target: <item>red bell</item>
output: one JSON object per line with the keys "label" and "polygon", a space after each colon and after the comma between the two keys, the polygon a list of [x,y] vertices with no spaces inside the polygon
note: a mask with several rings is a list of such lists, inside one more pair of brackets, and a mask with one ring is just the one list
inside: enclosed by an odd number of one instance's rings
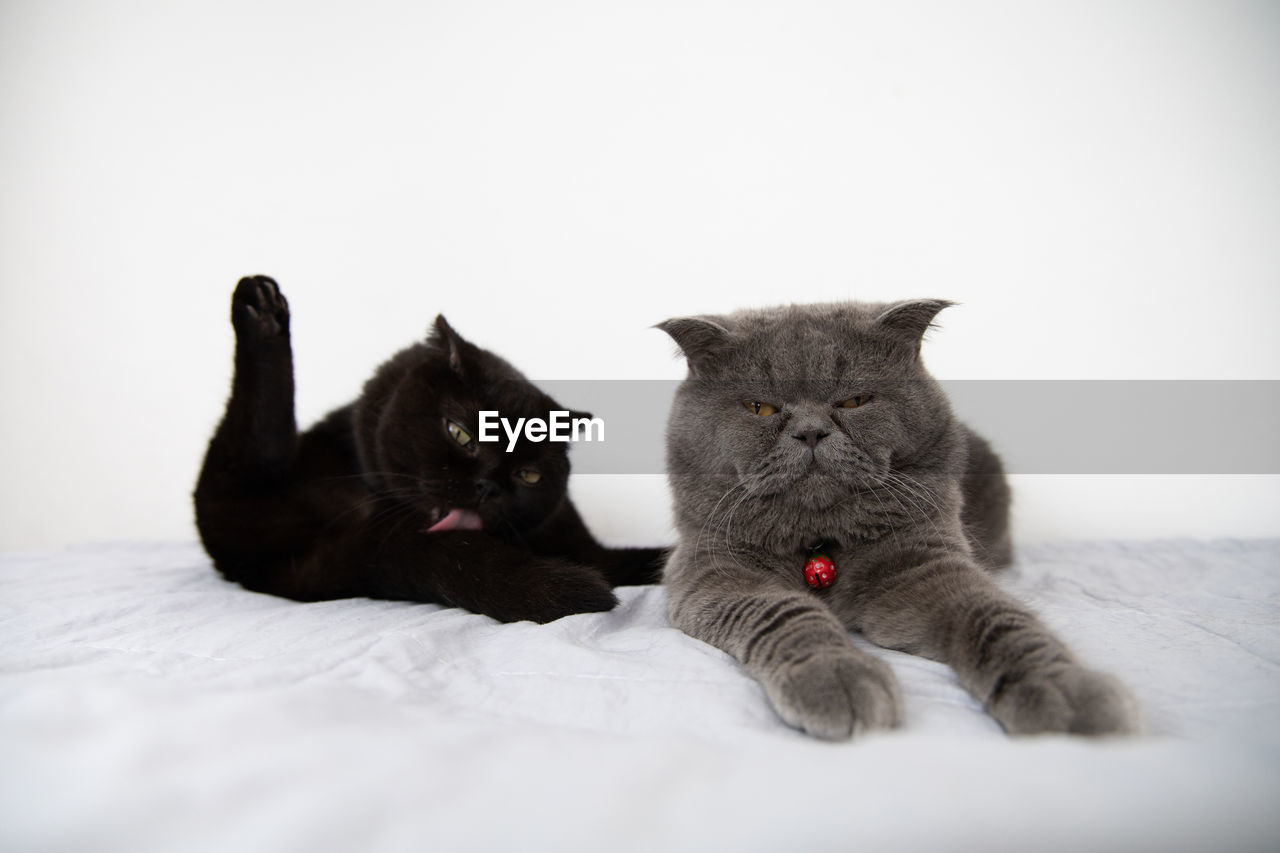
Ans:
{"label": "red bell", "polygon": [[807,584],[811,587],[817,589],[825,588],[833,584],[836,578],[836,571],[834,563],[828,556],[819,554],[808,558],[804,568],[804,576]]}

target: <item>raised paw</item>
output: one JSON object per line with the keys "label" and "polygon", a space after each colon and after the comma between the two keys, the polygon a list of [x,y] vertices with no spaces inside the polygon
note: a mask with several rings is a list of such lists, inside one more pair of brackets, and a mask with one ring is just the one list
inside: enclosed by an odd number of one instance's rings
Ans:
{"label": "raised paw", "polygon": [[1066,733],[1099,736],[1137,733],[1141,727],[1137,701],[1114,677],[1074,665],[1064,668],[1026,674],[1007,674],[998,680],[987,703],[990,712],[1010,734]]}
{"label": "raised paw", "polygon": [[232,323],[240,340],[257,341],[288,337],[290,316],[287,301],[274,280],[266,276],[249,276],[239,281],[233,295],[232,306]]}
{"label": "raised paw", "polygon": [[831,740],[846,739],[861,732],[894,727],[901,721],[901,696],[897,682],[888,666],[881,661],[851,647],[811,655],[791,664],[784,665],[775,677],[765,680],[765,689],[776,711],[785,722],[814,736]]}

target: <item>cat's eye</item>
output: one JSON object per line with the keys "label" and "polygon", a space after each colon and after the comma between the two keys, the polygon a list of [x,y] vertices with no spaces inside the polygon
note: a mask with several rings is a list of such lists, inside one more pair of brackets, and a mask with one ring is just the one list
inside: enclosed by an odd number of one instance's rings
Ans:
{"label": "cat's eye", "polygon": [[756,401],[744,401],[745,408],[755,414],[763,417],[775,414],[777,410],[773,405],[767,403]]}
{"label": "cat's eye", "polygon": [[856,395],[841,402],[839,406],[843,408],[857,408],[868,403],[872,399],[872,395],[868,394]]}
{"label": "cat's eye", "polygon": [[463,446],[469,445],[472,441],[472,437],[468,431],[452,420],[446,422],[446,428],[450,436],[459,444]]}
{"label": "cat's eye", "polygon": [[542,476],[540,473],[531,469],[522,469],[517,472],[517,476],[525,483],[531,485],[537,484],[541,480]]}

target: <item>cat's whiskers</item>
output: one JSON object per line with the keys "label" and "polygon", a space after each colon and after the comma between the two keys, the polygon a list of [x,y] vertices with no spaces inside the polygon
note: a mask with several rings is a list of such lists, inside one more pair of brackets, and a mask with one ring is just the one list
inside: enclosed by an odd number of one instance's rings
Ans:
{"label": "cat's whiskers", "polygon": [[734,515],[738,509],[747,498],[754,495],[749,487],[729,509],[726,514],[725,540],[726,552],[739,568],[745,570],[745,568],[738,559],[737,554],[737,549],[732,542],[732,528]]}
{"label": "cat's whiskers", "polygon": [[[875,489],[865,491],[865,493],[871,496],[876,501],[881,513],[887,518],[891,516],[891,510],[887,508],[880,496]],[[901,542],[897,532],[897,525],[890,522],[888,525],[889,533],[895,544],[900,548]]]}
{"label": "cat's whiskers", "polygon": [[398,500],[392,501],[389,496],[381,492],[369,492],[365,496],[354,500],[339,512],[330,518],[327,524],[332,527],[352,516],[370,513],[369,519],[375,519],[387,509],[383,505],[390,501],[397,504],[402,502]]}
{"label": "cat's whiskers", "polygon": [[888,483],[903,492],[921,512],[922,516],[933,518],[942,508],[939,495],[924,483],[901,472],[896,472],[891,470],[887,476]]}
{"label": "cat's whiskers", "polygon": [[[700,558],[703,542],[708,526],[712,525],[718,508],[730,494],[740,488],[745,488],[747,484],[747,478],[741,478],[732,486],[723,493],[716,503],[708,513],[695,544],[695,560]],[[715,538],[719,525],[713,525],[712,529],[711,538],[708,548],[708,561],[714,564],[715,548]],[[718,571],[724,572],[723,568]]]}
{"label": "cat's whiskers", "polygon": [[411,504],[400,504],[404,511],[397,516],[394,510],[382,518],[383,533],[380,544],[384,544],[408,522],[414,518],[417,514]]}
{"label": "cat's whiskers", "polygon": [[[752,553],[752,549],[740,548],[733,540],[733,524],[737,513],[748,499],[760,496],[760,470],[740,480],[743,491],[730,506],[723,510],[718,521],[712,525],[710,556],[728,556],[738,568],[745,569],[738,556]],[[729,569],[723,562],[717,563],[717,570],[729,577]]]}
{"label": "cat's whiskers", "polygon": [[938,496],[923,483],[902,473],[890,470],[886,475],[884,485],[891,493],[900,494],[914,507],[919,514],[918,520],[926,522],[932,531],[940,540],[945,542],[946,538],[937,523],[936,514],[941,508]]}
{"label": "cat's whiskers", "polygon": [[367,521],[371,524],[381,524],[394,521],[397,528],[406,519],[418,514],[418,508],[412,504],[404,501],[385,501],[385,506],[373,513]]}
{"label": "cat's whiskers", "polygon": [[[881,482],[865,492],[878,500],[885,516],[885,523],[894,528],[902,521],[913,521],[916,513],[920,512],[920,508],[913,504],[909,506],[904,499],[901,489],[895,486],[893,482],[886,478],[882,478]],[[892,498],[898,508],[899,512],[895,513],[885,505],[881,498],[882,494]]]}
{"label": "cat's whiskers", "polygon": [[[930,501],[928,497],[913,490],[909,484],[900,480],[890,470],[881,484],[881,488],[895,500],[903,510],[904,520],[909,523],[925,522],[940,540],[946,540],[935,519],[936,502]],[[901,525],[893,525],[892,529],[896,531]]]}

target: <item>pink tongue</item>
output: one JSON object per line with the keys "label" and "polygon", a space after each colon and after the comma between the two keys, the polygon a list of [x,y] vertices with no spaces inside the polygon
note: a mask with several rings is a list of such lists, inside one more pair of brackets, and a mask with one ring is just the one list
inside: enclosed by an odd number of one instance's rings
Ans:
{"label": "pink tongue", "polygon": [[426,533],[431,533],[452,530],[479,530],[483,528],[482,520],[476,512],[470,510],[453,508],[443,518],[427,529]]}

